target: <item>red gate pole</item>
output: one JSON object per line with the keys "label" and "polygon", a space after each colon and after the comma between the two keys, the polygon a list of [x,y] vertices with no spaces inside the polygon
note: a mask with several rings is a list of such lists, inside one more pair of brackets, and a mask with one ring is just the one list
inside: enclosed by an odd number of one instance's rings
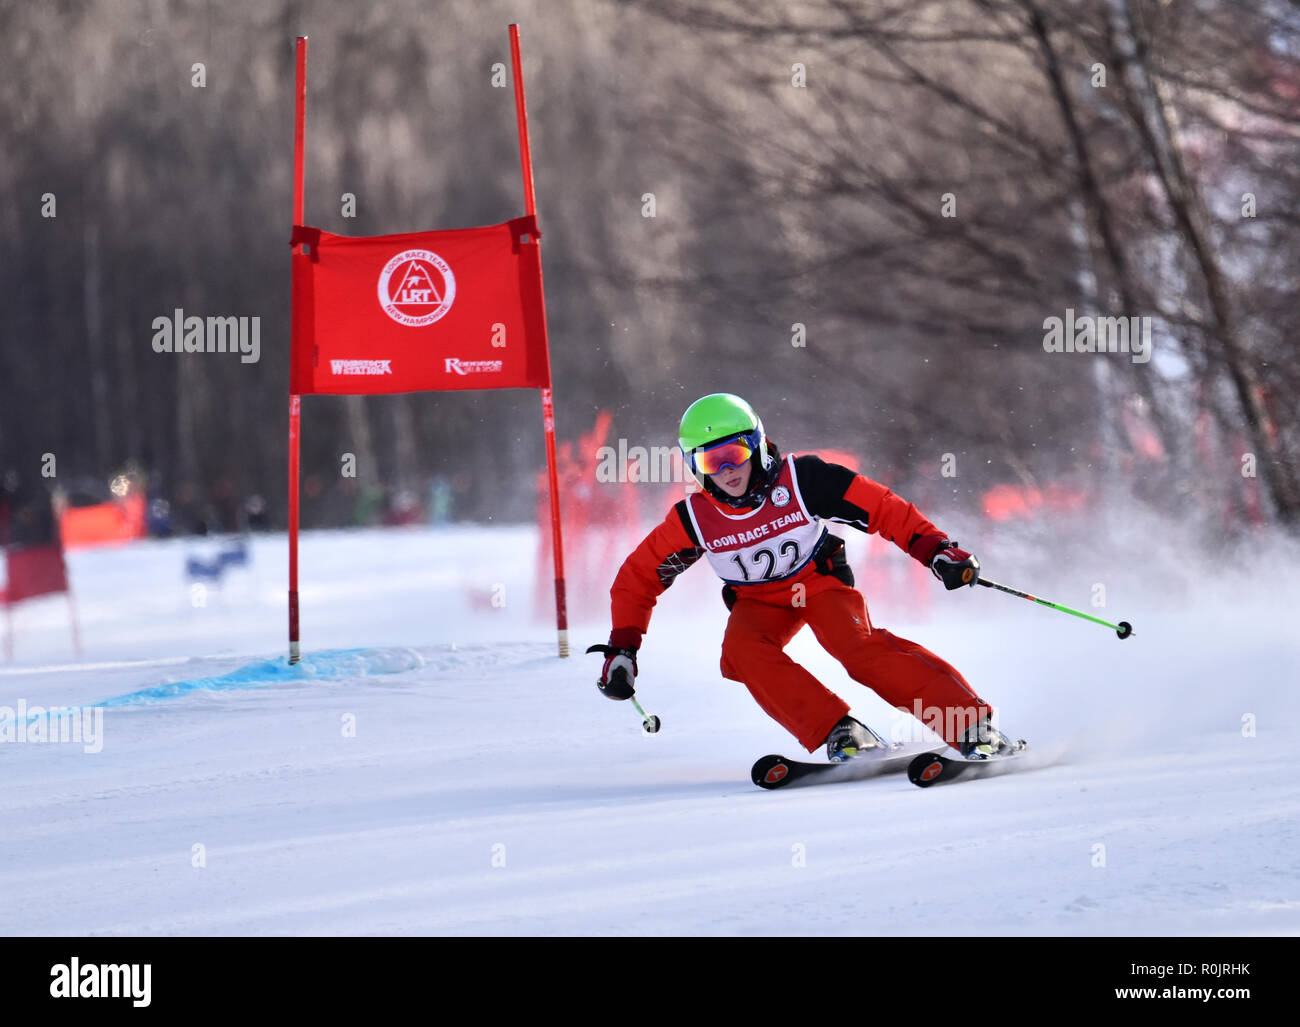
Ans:
{"label": "red gate pole", "polygon": [[[297,664],[300,660],[298,568],[300,397],[292,392],[289,397],[288,457],[288,516],[289,558],[288,611],[289,621],[289,664]],[[299,36],[296,42],[295,135],[294,146],[294,226],[304,224],[304,152],[307,36]]]}
{"label": "red gate pole", "polygon": [[[543,423],[545,435],[551,510],[558,645],[558,655],[566,658],[569,654],[564,566],[561,532],[552,384],[549,351],[549,339],[545,339],[546,385],[542,390]],[[527,216],[536,215],[533,175],[529,143],[518,24],[510,24],[509,30],[523,182]],[[541,295],[544,336],[545,332],[545,294],[542,286]],[[541,263],[539,255],[539,286],[541,286]]]}

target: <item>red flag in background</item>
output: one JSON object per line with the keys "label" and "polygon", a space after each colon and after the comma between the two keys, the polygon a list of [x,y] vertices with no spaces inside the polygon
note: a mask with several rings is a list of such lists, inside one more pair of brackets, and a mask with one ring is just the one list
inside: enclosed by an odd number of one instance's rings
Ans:
{"label": "red flag in background", "polygon": [[5,571],[5,587],[0,590],[0,602],[13,603],[43,595],[69,591],[63,549],[57,530],[57,523],[50,495],[43,488],[0,499],[0,544],[3,548]]}
{"label": "red flag in background", "polygon": [[6,659],[12,661],[14,653],[13,609],[19,602],[45,595],[64,593],[68,597],[70,621],[74,649],[80,654],[79,636],[62,544],[58,535],[51,497],[42,488],[0,496],[0,543],[3,547],[5,583],[0,590],[0,607],[5,613],[4,650]]}
{"label": "red flag in background", "polygon": [[294,228],[292,266],[293,308],[291,393],[372,394],[438,390],[549,387],[538,235],[534,217],[523,217],[490,227],[351,238],[300,225]]}
{"label": "red flag in background", "polygon": [[6,548],[7,584],[0,594],[4,602],[13,603],[43,595],[69,591],[62,545],[55,543],[41,546],[11,547]]}

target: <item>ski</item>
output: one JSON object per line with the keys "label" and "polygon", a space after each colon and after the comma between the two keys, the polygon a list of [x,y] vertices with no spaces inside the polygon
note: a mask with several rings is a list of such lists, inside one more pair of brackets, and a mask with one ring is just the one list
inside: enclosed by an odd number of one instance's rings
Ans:
{"label": "ski", "polygon": [[790,759],[782,755],[770,754],[762,757],[755,762],[751,770],[751,779],[755,785],[770,790],[779,788],[860,780],[886,774],[903,772],[918,755],[925,755],[927,750],[895,743],[888,751],[875,755],[866,755],[836,763],[813,763]]}
{"label": "ski", "polygon": [[959,780],[993,776],[1013,770],[1031,768],[1035,763],[1020,760],[1028,751],[1027,743],[1020,739],[1011,752],[983,759],[968,759],[960,757],[951,757],[932,752],[920,755],[911,760],[907,769],[907,776],[912,783],[920,787],[929,787]]}

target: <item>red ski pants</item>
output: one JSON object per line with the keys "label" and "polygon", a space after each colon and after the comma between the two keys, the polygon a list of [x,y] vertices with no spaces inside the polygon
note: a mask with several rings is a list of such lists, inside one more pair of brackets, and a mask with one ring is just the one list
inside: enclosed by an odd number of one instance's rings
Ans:
{"label": "red ski pants", "polygon": [[762,708],[794,735],[809,753],[815,751],[851,707],[782,651],[806,622],[824,649],[838,660],[854,680],[868,687],[892,705],[918,717],[956,748],[967,725],[992,712],[956,669],[921,646],[870,624],[862,594],[830,576],[810,580],[803,606],[794,606],[788,591],[779,597],[756,598],[742,593],[733,606],[722,644],[721,669],[724,677],[744,684]]}

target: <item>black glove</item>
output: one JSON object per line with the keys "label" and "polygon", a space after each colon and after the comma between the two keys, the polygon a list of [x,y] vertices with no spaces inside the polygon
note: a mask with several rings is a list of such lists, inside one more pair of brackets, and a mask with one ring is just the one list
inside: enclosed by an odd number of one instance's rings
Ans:
{"label": "black glove", "polygon": [[828,534],[813,555],[813,561],[818,573],[834,577],[851,587],[855,584],[854,574],[848,564],[844,540],[840,537]]}
{"label": "black glove", "polygon": [[968,552],[959,548],[955,542],[945,539],[939,545],[930,562],[930,568],[936,577],[943,582],[947,590],[954,590],[963,586],[973,586],[978,582],[980,566],[978,559]]}
{"label": "black glove", "polygon": [[597,684],[602,693],[613,700],[626,700],[634,695],[633,681],[637,673],[636,658],[637,648],[623,648],[606,645],[593,645],[586,650],[587,653],[598,652],[605,654],[606,658]]}

